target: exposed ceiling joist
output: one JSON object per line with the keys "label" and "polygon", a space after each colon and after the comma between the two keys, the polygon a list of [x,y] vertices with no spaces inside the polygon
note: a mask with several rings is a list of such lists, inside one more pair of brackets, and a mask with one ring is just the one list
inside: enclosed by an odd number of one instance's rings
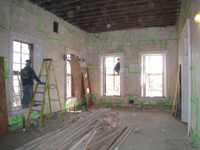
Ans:
{"label": "exposed ceiling joist", "polygon": [[121,0],[28,0],[31,2],[43,8],[66,21],[79,28],[87,32],[94,32],[113,31],[122,29],[137,28],[152,27],[156,27],[160,26],[161,27],[170,25],[176,25],[179,17],[181,5],[182,4],[181,0]]}

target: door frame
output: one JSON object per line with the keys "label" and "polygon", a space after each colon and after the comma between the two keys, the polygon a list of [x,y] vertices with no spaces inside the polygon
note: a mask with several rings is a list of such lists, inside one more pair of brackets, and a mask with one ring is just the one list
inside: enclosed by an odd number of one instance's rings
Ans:
{"label": "door frame", "polygon": [[[184,80],[188,75],[188,91],[185,91],[188,92],[188,96],[184,102],[183,99],[184,99],[183,94],[184,92],[181,92],[182,93],[181,114],[181,121],[184,122],[188,123],[187,135],[189,136],[190,134],[190,129],[191,123],[190,125],[191,119],[191,100],[190,102],[191,96],[191,75],[190,71],[191,61],[191,53],[190,36],[190,19],[187,19],[187,20],[183,29],[181,36],[181,45],[182,63],[181,76],[182,82],[181,87],[182,85],[182,90],[184,91],[185,87],[184,85],[185,80]],[[184,55],[185,57],[184,49],[187,48],[187,53],[188,59],[186,61],[188,62],[183,62],[184,60]],[[187,107],[186,110],[188,110],[188,116],[186,119],[184,115],[183,110],[185,110],[185,107],[186,106]],[[185,69],[185,67],[185,63],[187,63],[187,65]],[[183,72],[186,70],[187,72],[188,73]],[[185,106],[184,105],[185,102]]]}

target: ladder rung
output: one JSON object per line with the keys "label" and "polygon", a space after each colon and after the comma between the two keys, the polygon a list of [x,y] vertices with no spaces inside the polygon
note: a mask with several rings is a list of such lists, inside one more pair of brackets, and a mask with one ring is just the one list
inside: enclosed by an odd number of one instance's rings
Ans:
{"label": "ladder rung", "polygon": [[51,99],[49,100],[55,101],[59,101],[59,99]]}
{"label": "ladder rung", "polygon": [[48,76],[46,75],[38,75],[41,76]]}
{"label": "ladder rung", "polygon": [[44,101],[38,100],[34,100],[34,102],[41,102],[42,103]]}
{"label": "ladder rung", "polygon": [[36,92],[34,93],[42,94],[45,92]]}

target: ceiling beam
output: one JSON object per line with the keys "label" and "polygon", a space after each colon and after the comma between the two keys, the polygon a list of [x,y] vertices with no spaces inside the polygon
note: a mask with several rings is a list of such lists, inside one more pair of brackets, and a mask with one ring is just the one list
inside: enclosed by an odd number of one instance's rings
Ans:
{"label": "ceiling beam", "polygon": [[[145,0],[141,1],[142,0],[137,1],[139,0],[135,1],[131,1],[120,3],[115,0],[111,0],[111,1],[103,1],[103,3],[104,5],[98,7],[92,8],[94,7],[90,8],[77,10],[76,7],[77,6],[70,7],[66,7],[57,9],[53,8],[55,9],[53,11],[49,10],[47,10],[53,13],[57,12],[58,11],[65,10],[72,11],[72,8],[74,8],[74,12],[73,10],[74,14],[75,12],[79,12],[91,10],[95,9],[104,8],[116,6],[118,6],[130,4],[138,4],[138,6],[141,6],[137,3],[140,3],[149,2],[149,0]],[[82,7],[87,6],[91,6],[92,4],[92,3],[84,5],[79,5]],[[117,2],[116,3],[109,5],[111,4],[106,5],[106,3],[110,3],[112,1]],[[168,0],[168,2],[166,2],[166,4],[172,2],[174,2],[174,0]],[[96,5],[94,2],[93,4]]]}
{"label": "ceiling beam", "polygon": [[[101,33],[99,32],[107,32],[114,31],[125,30],[129,30],[138,29],[150,27],[162,27],[171,26],[175,26],[171,23],[167,23],[166,25],[158,25],[160,24],[152,26],[151,25],[147,25],[140,27],[142,26],[138,26],[130,27],[132,26],[128,27],[122,27],[110,29],[106,28],[108,29],[102,29],[97,31],[97,32]],[[90,29],[91,30],[84,30],[86,31],[90,33],[95,33],[96,31]],[[83,30],[85,29],[81,29]]]}
{"label": "ceiling beam", "polygon": [[[140,22],[139,21],[133,21],[129,22],[127,21],[123,21],[123,24],[133,24],[134,26],[135,22],[138,22],[135,24],[142,23],[147,23],[162,22],[160,21],[164,22],[163,21],[165,22],[170,21],[174,20],[173,21],[177,20],[178,17],[174,18],[176,17],[171,17],[173,18],[162,18],[154,20],[144,20]],[[82,25],[78,24],[77,26],[82,27],[91,27],[89,28],[94,27],[98,27],[104,25],[105,27],[105,25],[101,23],[99,24],[89,24],[85,25],[87,24]],[[122,22],[120,22],[113,24],[111,22],[111,27],[116,26],[122,24]]]}
{"label": "ceiling beam", "polygon": [[[96,13],[109,12],[121,10],[120,11],[123,9],[133,9],[136,11],[131,11],[134,12],[142,12],[142,10],[137,10],[135,9],[138,9],[138,5],[137,7],[129,6],[131,7],[124,6],[124,8],[120,8],[114,9],[103,11],[98,11],[87,13],[82,14],[84,15],[78,15],[78,17],[81,17],[86,15],[90,15]],[[164,3],[154,4],[157,5],[155,6],[160,8],[152,8],[154,9],[152,10],[161,9],[160,7],[163,5],[167,5],[167,7],[161,7],[164,8],[169,8],[180,7],[181,2],[180,4],[180,2],[176,2],[172,1],[174,2]],[[63,18],[68,18],[66,17],[61,17],[66,14],[68,13],[66,12],[64,13],[59,13],[61,14],[55,13],[56,16]],[[146,6],[147,5],[142,5],[142,7]],[[151,10],[153,9],[145,9],[147,10]],[[95,8],[92,10],[96,9],[98,8]]]}
{"label": "ceiling beam", "polygon": [[[177,19],[171,19],[169,20],[165,20],[154,22],[156,21],[150,21],[138,23],[133,23],[125,24],[123,23],[111,26],[114,28],[119,27],[125,27],[134,26],[139,24],[143,25],[142,24],[144,25],[145,24],[151,24],[149,23],[154,24],[159,24],[163,25],[167,23],[172,23],[173,22],[175,26],[175,21],[176,23]],[[106,28],[108,27],[105,26],[101,27],[95,27],[93,28],[98,30],[99,29]],[[86,29],[84,30],[91,29],[91,27],[83,26],[80,27]]]}
{"label": "ceiling beam", "polygon": [[[172,13],[173,12],[175,14],[178,12],[174,10],[170,10],[168,11],[162,11],[158,13],[153,13],[155,12],[152,13],[148,12],[141,14],[129,15],[127,16],[134,16],[139,17],[147,15],[159,15],[161,13]],[[72,21],[66,19],[64,20],[72,24],[80,22],[88,22],[88,20],[84,21],[86,19],[91,19],[91,17],[88,17],[80,19],[74,19],[79,21],[76,21],[72,20]],[[110,17],[105,19],[109,19],[118,18],[119,13],[115,13],[117,14],[103,15],[101,17],[108,16],[112,16]],[[95,18],[99,19],[101,18],[99,16],[95,16]],[[120,15],[125,14],[123,15],[128,15],[126,13],[120,13]]]}

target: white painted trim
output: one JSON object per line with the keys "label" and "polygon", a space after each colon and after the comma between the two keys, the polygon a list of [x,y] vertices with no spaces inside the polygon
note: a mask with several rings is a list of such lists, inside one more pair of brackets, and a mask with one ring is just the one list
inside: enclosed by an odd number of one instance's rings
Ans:
{"label": "white painted trim", "polygon": [[[181,35],[181,47],[182,61],[182,65],[184,60],[183,58],[184,56],[184,41],[183,43],[184,38],[187,38],[188,50],[188,66],[187,70],[188,74],[187,74],[189,79],[189,83],[188,88],[189,88],[187,92],[188,92],[188,120],[187,124],[188,122],[187,136],[190,136],[191,120],[191,100],[190,102],[191,96],[191,74],[190,70],[191,64],[191,50],[190,35],[190,19],[187,19],[187,20],[184,27],[182,32]],[[182,78],[183,80],[183,75],[184,75],[182,71],[181,75],[182,73]],[[183,68],[185,66],[181,67]],[[183,72],[183,69],[182,70]],[[182,87],[183,89],[183,86]]]}
{"label": "white painted trim", "polygon": [[164,50],[160,50],[156,51],[142,51],[138,52],[139,58],[139,63],[141,66],[139,66],[139,83],[140,83],[141,83],[141,69],[142,64],[141,59],[141,55],[146,54],[163,54],[165,55],[164,59],[165,61],[163,62],[167,64],[164,66],[165,68],[164,67],[165,71],[165,89],[164,94],[165,92],[166,97],[162,98],[164,97],[143,97],[141,96],[141,92],[142,86],[139,84],[139,100],[146,100],[147,98],[151,100],[169,100],[169,70],[168,72],[169,68],[168,70],[169,66],[169,52],[168,50],[162,51]]}
{"label": "white painted trim", "polygon": [[187,19],[188,27],[187,31],[188,29],[188,58],[189,64],[188,62],[189,66],[188,68],[189,78],[189,94],[188,109],[189,109],[188,112],[188,132],[187,134],[189,137],[190,133],[190,129],[191,123],[190,125],[191,121],[191,100],[190,102],[191,96],[191,74],[190,70],[191,64],[191,49],[190,34],[190,19]]}
{"label": "white painted trim", "polygon": [[[125,57],[124,53],[106,53],[102,54],[98,54],[98,93],[99,97],[113,98],[115,97],[120,98],[124,98],[125,96],[125,68],[124,70],[125,64]],[[107,96],[103,95],[103,77],[102,79],[103,73],[103,65],[102,67],[103,61],[103,57],[107,57],[108,56],[119,56],[120,58],[120,73],[121,77],[120,82],[121,87],[120,85],[121,96],[117,97],[119,96]]]}
{"label": "white painted trim", "polygon": [[[20,40],[20,41],[29,43],[34,45],[33,58],[34,70],[36,74],[38,74],[40,70],[43,59],[45,56],[45,42],[42,40],[32,37],[26,35],[10,30],[9,35],[9,77],[8,75],[9,83],[9,113],[12,114],[16,114],[19,112],[23,113],[29,111],[26,109],[21,110],[17,109],[15,110],[13,106],[13,71],[13,41],[16,40]],[[36,54],[40,53],[39,54],[39,55]],[[35,87],[35,84],[34,85]]]}

